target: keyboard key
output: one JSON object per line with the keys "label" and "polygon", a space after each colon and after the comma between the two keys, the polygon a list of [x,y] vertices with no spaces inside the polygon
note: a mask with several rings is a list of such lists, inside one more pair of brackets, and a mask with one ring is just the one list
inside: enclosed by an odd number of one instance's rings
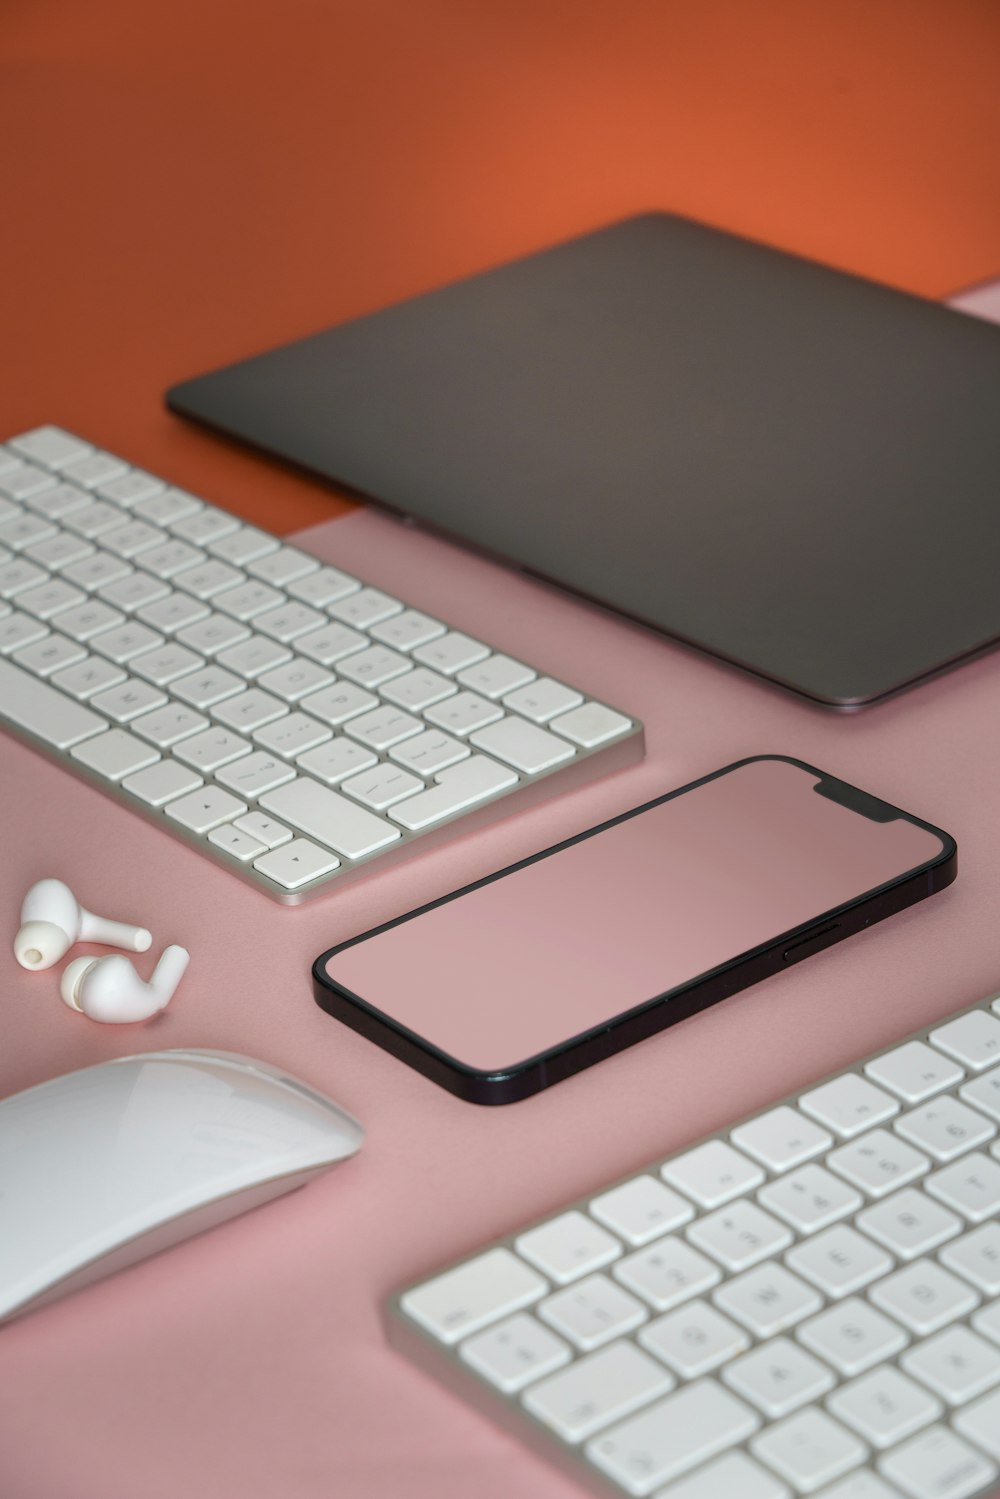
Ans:
{"label": "keyboard key", "polygon": [[424,783],[421,779],[394,765],[380,764],[371,769],[342,782],[341,789],[348,795],[375,811],[381,811],[424,789]]}
{"label": "keyboard key", "polygon": [[[495,1248],[404,1293],[400,1302],[406,1313],[441,1342],[450,1345],[499,1318],[521,1310],[541,1299],[549,1289],[543,1277],[505,1248]],[[274,859],[285,851],[279,850],[267,857]]]}
{"label": "keyboard key", "polygon": [[994,1303],[977,1312],[972,1318],[972,1325],[976,1330],[1000,1345],[1000,1303]]}
{"label": "keyboard key", "polygon": [[760,1339],[768,1338],[793,1326],[804,1318],[819,1310],[823,1303],[819,1294],[780,1264],[760,1265],[727,1282],[712,1297],[718,1307],[738,1320]]}
{"label": "keyboard key", "polygon": [[414,712],[419,712],[455,694],[457,690],[454,682],[427,667],[419,667],[385,682],[380,694],[389,701]]}
{"label": "keyboard key", "polygon": [[340,867],[340,860],[326,849],[321,849],[307,839],[296,838],[254,860],[253,867],[286,890],[295,891]]}
{"label": "keyboard key", "polygon": [[261,797],[261,807],[347,859],[360,859],[396,840],[400,835],[398,830],[352,801],[306,777],[300,776],[293,781]]}
{"label": "keyboard key", "polygon": [[[171,539],[163,542],[158,546],[143,552],[142,565],[144,569],[163,579],[170,579],[184,569],[195,565],[202,560],[202,552],[179,539]],[[74,512],[67,519],[67,523],[72,523],[75,529],[79,512]],[[158,502],[150,501],[145,503],[148,511],[148,507]]]}
{"label": "keyboard key", "polygon": [[345,728],[347,733],[372,749],[381,752],[418,734],[423,730],[422,722],[401,709],[387,705],[382,706],[351,719]]}
{"label": "keyboard key", "polygon": [[367,638],[359,632],[339,623],[331,623],[299,637],[296,643],[296,650],[323,666],[328,666],[362,649],[366,644]]}
{"label": "keyboard key", "polygon": [[132,571],[128,575],[108,583],[100,588],[100,597],[120,609],[135,612],[160,598],[167,596],[170,592],[168,585],[161,580],[140,571]]}
{"label": "keyboard key", "polygon": [[618,1261],[613,1268],[614,1277],[660,1312],[667,1311],[717,1284],[721,1278],[721,1273],[715,1264],[678,1237],[668,1236]]}
{"label": "keyboard key", "polygon": [[[767,1472],[744,1452],[729,1452],[663,1490],[657,1499],[725,1499],[770,1499],[789,1499],[790,1491],[774,1473]],[[896,1499],[887,1488],[881,1495],[845,1496],[845,1499]],[[823,1499],[839,1499],[831,1489],[824,1493]]]}
{"label": "keyboard key", "polygon": [[403,611],[403,605],[401,601],[374,588],[364,587],[328,605],[328,611],[335,619],[359,629],[365,629]]}
{"label": "keyboard key", "polygon": [[892,1268],[892,1260],[885,1251],[847,1225],[839,1224],[798,1245],[785,1256],[786,1264],[795,1272],[804,1276],[828,1296],[834,1299],[847,1295],[866,1285]]}
{"label": "keyboard key", "polygon": [[105,452],[92,452],[85,456],[59,466],[62,477],[86,488],[94,488],[126,473],[128,468],[121,460]]}
{"label": "keyboard key", "polygon": [[338,737],[298,756],[295,763],[327,785],[335,785],[354,775],[378,763],[377,756],[366,748],[342,737]]}
{"label": "keyboard key", "polygon": [[786,1338],[779,1337],[755,1348],[752,1352],[730,1364],[723,1371],[723,1378],[732,1389],[772,1419],[780,1418],[817,1399],[832,1388],[836,1381],[829,1368]]}
{"label": "keyboard key", "polygon": [[[285,644],[305,633],[318,627],[324,621],[324,616],[316,610],[300,602],[286,602],[273,609],[267,610],[254,617],[254,628]],[[262,564],[269,561],[270,557],[262,559]]]}
{"label": "keyboard key", "polygon": [[254,798],[292,779],[296,773],[293,766],[275,756],[263,751],[256,751],[220,768],[215,774],[216,781],[244,797]]}
{"label": "keyboard key", "polygon": [[459,672],[458,679],[462,685],[492,700],[500,699],[507,693],[533,680],[536,674],[531,667],[500,653],[488,656],[478,663]]}
{"label": "keyboard key", "polygon": [[207,708],[244,690],[246,682],[239,676],[218,666],[213,666],[193,672],[172,682],[171,692],[197,708]]}
{"label": "keyboard key", "polygon": [[151,806],[159,807],[178,796],[196,789],[203,784],[201,777],[175,760],[161,761],[127,777],[123,782],[124,788]]}
{"label": "keyboard key", "polygon": [[925,1431],[880,1459],[878,1463],[879,1471],[888,1479],[899,1486],[910,1499],[967,1499],[978,1492],[996,1476],[996,1468],[960,1438],[943,1427],[937,1426]]}
{"label": "keyboard key", "polygon": [[513,772],[480,755],[475,755],[442,771],[435,776],[435,784],[426,791],[413,796],[390,810],[388,815],[410,830],[417,831],[441,821],[497,794],[515,784],[518,778]]}
{"label": "keyboard key", "polygon": [[207,775],[241,757],[250,753],[252,747],[248,740],[229,730],[211,726],[204,731],[183,739],[174,750],[176,757]]}
{"label": "keyboard key", "polygon": [[291,659],[291,652],[287,647],[264,635],[252,634],[245,639],[232,646],[219,650],[217,657],[218,663],[223,667],[251,679],[259,676],[282,665]]}
{"label": "keyboard key", "polygon": [[949,1269],[959,1274],[986,1296],[1000,1297],[1000,1222],[990,1222],[950,1242],[941,1252],[939,1259]]}
{"label": "keyboard key", "polygon": [[[217,593],[213,598],[213,607],[228,613],[242,621],[248,620],[282,603],[282,594],[268,585],[258,581],[251,581]],[[219,545],[224,545],[228,538],[223,538]]]}
{"label": "keyboard key", "polygon": [[121,556],[130,559],[161,543],[163,539],[162,532],[157,528],[142,521],[132,520],[106,531],[102,538],[102,545]]}
{"label": "keyboard key", "polygon": [[47,569],[59,570],[69,563],[92,555],[96,549],[92,544],[69,532],[63,531],[48,537],[25,548],[22,556]]}
{"label": "keyboard key", "polygon": [[246,572],[278,588],[286,588],[289,583],[302,578],[319,570],[320,564],[314,557],[292,546],[282,545],[259,558],[249,560],[246,565]]}
{"label": "keyboard key", "polygon": [[24,502],[28,508],[53,520],[59,520],[71,511],[80,508],[89,503],[91,498],[86,490],[69,483],[59,483],[24,498]]}
{"label": "keyboard key", "polygon": [[338,666],[340,675],[365,687],[377,687],[382,683],[409,670],[411,665],[405,656],[384,646],[377,645],[354,653],[340,660]]}
{"label": "keyboard key", "polygon": [[247,804],[221,788],[205,785],[196,791],[167,804],[166,815],[196,833],[206,833],[215,827],[247,811]]}
{"label": "keyboard key", "polygon": [[266,690],[291,702],[299,702],[303,697],[334,682],[333,674],[314,662],[297,657],[288,662],[261,675],[257,683]]}
{"label": "keyboard key", "polygon": [[924,1184],[929,1193],[974,1223],[982,1222],[1000,1212],[1000,1163],[991,1160],[980,1152],[973,1152],[959,1161],[928,1176]]}
{"label": "keyboard key", "polygon": [[796,1170],[780,1180],[768,1185],[757,1194],[762,1205],[782,1218],[803,1235],[809,1235],[824,1229],[863,1206],[863,1198],[857,1191],[819,1165],[809,1165]]}
{"label": "keyboard key", "polygon": [[212,542],[235,531],[238,526],[236,517],[214,506],[204,505],[198,510],[187,514],[168,523],[169,530],[182,539],[200,547],[206,547]]}
{"label": "keyboard key", "polygon": [[792,1235],[788,1228],[750,1201],[737,1201],[700,1219],[686,1231],[689,1241],[718,1261],[730,1272],[740,1272],[765,1258],[772,1257],[792,1242]]}
{"label": "keyboard key", "polygon": [[241,863],[249,863],[266,852],[266,846],[235,825],[227,823],[211,831],[208,835],[208,841]]}
{"label": "keyboard key", "polygon": [[992,1457],[1000,1458],[1000,1395],[995,1394],[987,1396],[955,1417],[955,1425],[960,1433],[975,1443]]}
{"label": "keyboard key", "polygon": [[920,1260],[887,1277],[871,1288],[869,1294],[872,1301],[917,1335],[924,1336],[937,1331],[948,1323],[972,1310],[979,1303],[979,1297],[969,1286],[930,1260]]}
{"label": "keyboard key", "polygon": [[505,706],[516,711],[533,722],[543,724],[584,702],[581,694],[548,677],[541,677],[504,695],[502,701]]}
{"label": "keyboard key", "polygon": [[88,641],[101,632],[123,622],[124,617],[118,610],[99,600],[90,600],[82,604],[64,611],[59,621],[59,627],[61,631],[79,641]]}
{"label": "keyboard key", "polygon": [[873,1446],[883,1449],[910,1436],[940,1417],[944,1407],[927,1390],[889,1365],[872,1371],[836,1391],[827,1403],[830,1412]]}
{"label": "keyboard key", "polygon": [[220,537],[206,544],[206,549],[215,556],[237,567],[244,567],[248,563],[277,549],[280,545],[276,537],[251,526],[241,525],[235,530],[230,530]]}
{"label": "keyboard key", "polygon": [[946,1095],[905,1114],[894,1123],[896,1131],[932,1155],[939,1161],[949,1161],[996,1135],[996,1126],[981,1114],[953,1098]]}
{"label": "keyboard key", "polygon": [[628,1342],[619,1342],[577,1361],[571,1368],[535,1384],[523,1397],[524,1406],[567,1441],[577,1442],[644,1405],[650,1400],[671,1390],[674,1382],[664,1367]]}
{"label": "keyboard key", "polygon": [[134,570],[128,562],[112,553],[98,548],[90,555],[63,567],[63,576],[79,586],[88,590],[94,591],[132,574]]}
{"label": "keyboard key", "polygon": [[276,848],[290,841],[292,837],[291,831],[273,819],[260,812],[251,812],[235,820],[234,826],[241,830],[268,849]]}
{"label": "keyboard key", "polygon": [[820,1123],[844,1138],[850,1138],[898,1113],[900,1106],[895,1099],[863,1078],[853,1073],[847,1073],[799,1097],[799,1106]]}
{"label": "keyboard key", "polygon": [[587,1457],[632,1495],[650,1495],[656,1488],[750,1436],[761,1423],[751,1408],[708,1378],[674,1392],[590,1441],[586,1449]]}
{"label": "keyboard key", "polygon": [[772,1110],[731,1132],[730,1138],[733,1144],[774,1172],[783,1172],[801,1164],[828,1148],[832,1141],[831,1136],[790,1106],[785,1105]]}
{"label": "keyboard key", "polygon": [[865,1066],[865,1074],[877,1084],[889,1089],[909,1104],[917,1104],[945,1088],[952,1086],[963,1077],[963,1070],[952,1061],[922,1042],[911,1041],[877,1058]]}
{"label": "keyboard key", "polygon": [[670,1161],[660,1169],[665,1180],[706,1209],[717,1207],[761,1184],[765,1179],[763,1170],[723,1141],[710,1141]]}
{"label": "keyboard key", "polygon": [[483,659],[490,654],[488,646],[458,631],[448,631],[425,645],[415,648],[412,653],[414,659],[447,676],[454,676],[459,671]]}
{"label": "keyboard key", "polygon": [[799,1326],[796,1335],[799,1341],[844,1375],[849,1377],[859,1374],[888,1359],[905,1347],[909,1340],[898,1324],[858,1298],[849,1298]]}
{"label": "keyboard key", "polygon": [[201,600],[208,600],[221,591],[235,586],[244,581],[244,574],[215,558],[182,570],[174,575],[173,581],[177,588],[187,591]]}
{"label": "keyboard key", "polygon": [[184,592],[173,590],[135,610],[137,617],[145,623],[168,634],[173,634],[208,616],[209,610],[207,605]]}
{"label": "keyboard key", "polygon": [[637,1335],[640,1343],[685,1379],[693,1379],[730,1360],[750,1346],[750,1339],[742,1329],[702,1300],[695,1300],[641,1328]]}
{"label": "keyboard key", "polygon": [[476,748],[484,750],[526,775],[537,775],[573,757],[572,747],[541,728],[513,717],[508,717],[470,735],[471,742]]}
{"label": "keyboard key", "polygon": [[1000,1018],[994,1018],[979,1010],[974,1010],[930,1032],[928,1039],[931,1044],[973,1071],[979,1071],[996,1063],[1000,1058]]}
{"label": "keyboard key", "polygon": [[899,1361],[904,1369],[952,1405],[964,1404],[1000,1382],[1000,1350],[963,1326],[949,1328],[906,1352]]}
{"label": "keyboard key", "polygon": [[112,781],[117,781],[158,761],[161,756],[149,745],[123,729],[112,729],[85,741],[71,751],[75,758],[101,776]]}
{"label": "keyboard key", "polygon": [[38,462],[57,470],[70,463],[87,457],[92,451],[90,446],[58,427],[51,425],[44,425],[8,440],[8,447],[24,458]]}
{"label": "keyboard key", "polygon": [[229,697],[211,707],[212,717],[242,732],[250,732],[287,714],[288,710],[286,703],[257,688],[251,688],[240,693]]}
{"label": "keyboard key", "polygon": [[287,712],[283,716],[254,731],[252,736],[255,742],[263,748],[290,759],[330,739],[332,734],[331,729],[310,716],[300,712]]}
{"label": "keyboard key", "polygon": [[960,1097],[995,1121],[1000,1121],[1000,1066],[967,1083],[960,1090]]}
{"label": "keyboard key", "polygon": [[880,1197],[923,1174],[931,1167],[928,1158],[886,1130],[876,1129],[831,1152],[827,1159],[830,1168],[871,1196]]}
{"label": "keyboard key", "polygon": [[164,484],[150,475],[135,468],[123,475],[99,485],[96,492],[102,497],[128,508],[164,490]]}
{"label": "keyboard key", "polygon": [[163,643],[163,636],[142,623],[130,621],[98,633],[91,638],[90,644],[92,649],[99,652],[118,664],[123,664],[141,652],[147,651]]}
{"label": "keyboard key", "polygon": [[622,1246],[618,1240],[579,1211],[573,1210],[550,1220],[540,1227],[522,1234],[514,1243],[517,1251],[557,1284],[563,1285],[610,1263],[622,1254]]}
{"label": "keyboard key", "polygon": [[438,771],[469,757],[471,752],[468,746],[439,730],[425,730],[420,733],[406,738],[389,749],[390,758],[400,765],[426,777],[434,776]]}
{"label": "keyboard key", "polygon": [[352,592],[358,591],[361,586],[360,581],[333,567],[323,566],[288,583],[285,588],[288,593],[304,602],[321,609]]}
{"label": "keyboard key", "polygon": [[100,657],[87,656],[82,660],[54,674],[51,679],[53,684],[77,699],[86,700],[98,692],[125,680],[126,674],[123,669]]}
{"label": "keyboard key", "polygon": [[582,748],[592,749],[619,737],[632,728],[632,720],[596,702],[586,702],[580,706],[549,720],[549,727]]}
{"label": "keyboard key", "polygon": [[158,686],[163,686],[205,665],[204,659],[193,651],[176,643],[170,643],[134,656],[129,663],[131,671]]}
{"label": "keyboard key", "polygon": [[55,579],[24,591],[18,595],[18,607],[43,620],[48,620],[60,611],[82,602],[86,596],[82,591],[59,579]]}
{"label": "keyboard key", "polygon": [[208,725],[208,720],[202,715],[180,704],[169,704],[162,708],[151,711],[132,720],[129,728],[162,748],[167,748],[190,736]]}
{"label": "keyboard key", "polygon": [[44,584],[48,580],[44,570],[22,558],[6,562],[0,565],[0,596],[7,599],[13,598],[24,592]]}
{"label": "keyboard key", "polygon": [[92,500],[90,503],[70,511],[64,517],[64,524],[72,531],[87,539],[92,539],[110,531],[120,525],[122,520],[122,512],[118,507],[100,500]]}
{"label": "keyboard key", "polygon": [[503,718],[503,711],[499,706],[469,691],[461,691],[426,709],[424,715],[429,722],[453,734],[465,737],[493,722]]}
{"label": "keyboard key", "polygon": [[859,1439],[822,1411],[813,1410],[800,1412],[771,1427],[751,1442],[752,1452],[794,1485],[801,1492],[811,1492],[856,1467],[867,1457],[867,1448]]}
{"label": "keyboard key", "polygon": [[[567,1344],[528,1313],[522,1311],[467,1339],[459,1348],[460,1357],[504,1393],[511,1394],[568,1363],[571,1357],[571,1350]],[[610,1419],[620,1413],[615,1409]]]}
{"label": "keyboard key", "polygon": [[127,677],[123,682],[94,696],[90,701],[93,707],[118,723],[126,723],[166,702],[165,694],[150,684],[132,677]]}
{"label": "keyboard key", "polygon": [[4,519],[0,519],[0,542],[6,548],[16,553],[56,535],[57,528],[50,520],[29,511],[24,511]]}
{"label": "keyboard key", "polygon": [[695,1215],[691,1204],[651,1176],[643,1175],[593,1199],[590,1205],[590,1213],[635,1248],[643,1245],[666,1232],[687,1223]]}
{"label": "keyboard key", "polygon": [[[107,720],[6,660],[0,660],[0,701],[3,705],[3,715],[12,723],[36,736],[50,746],[65,750],[106,728]],[[0,633],[6,622],[0,620]]]}
{"label": "keyboard key", "polygon": [[351,683],[335,682],[330,686],[301,698],[298,705],[305,711],[337,728],[362,713],[378,705],[378,698],[371,693]]}
{"label": "keyboard key", "polygon": [[50,633],[42,639],[25,646],[14,653],[13,660],[39,677],[49,677],[54,673],[83,659],[87,653],[79,643],[57,634]]}
{"label": "keyboard key", "polygon": [[904,1189],[860,1214],[855,1221],[858,1228],[884,1246],[899,1259],[910,1260],[929,1252],[960,1232],[963,1225],[959,1218],[917,1190]]}
{"label": "keyboard key", "polygon": [[408,609],[370,627],[368,633],[378,641],[400,651],[409,651],[444,634],[446,627],[439,621],[414,609]]}
{"label": "keyboard key", "polygon": [[585,1353],[635,1329],[648,1318],[648,1313],[642,1303],[608,1278],[600,1274],[593,1274],[538,1303],[538,1315]]}

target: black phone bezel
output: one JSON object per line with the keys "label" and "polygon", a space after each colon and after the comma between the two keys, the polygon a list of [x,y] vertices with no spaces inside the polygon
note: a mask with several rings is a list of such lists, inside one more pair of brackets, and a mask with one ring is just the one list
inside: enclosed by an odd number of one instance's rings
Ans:
{"label": "black phone bezel", "polygon": [[[947,832],[793,756],[758,753],[741,759],[325,950],[312,965],[314,996],[320,1007],[461,1099],[483,1105],[500,1105],[523,1100],[833,944],[882,920],[949,886],[957,877],[957,843]],[[347,949],[564,850],[758,760],[790,763],[820,778],[816,791],[879,821],[902,819],[931,833],[943,843],[940,855],[843,905],[824,912],[680,986],[664,992],[507,1069],[492,1071],[469,1067],[330,978],[326,971],[328,960]]]}

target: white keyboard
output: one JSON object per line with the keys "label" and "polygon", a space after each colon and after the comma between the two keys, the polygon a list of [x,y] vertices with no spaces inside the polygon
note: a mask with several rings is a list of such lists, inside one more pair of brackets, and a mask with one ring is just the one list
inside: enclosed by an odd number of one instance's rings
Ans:
{"label": "white keyboard", "polygon": [[462,830],[507,814],[495,803],[557,773],[561,790],[641,757],[642,729],[635,720],[371,586],[51,425],[0,444],[0,722],[276,898],[289,904],[366,870],[371,859],[401,859],[462,818]]}
{"label": "white keyboard", "polygon": [[390,1336],[403,1348],[597,1493],[677,1499],[784,1499],[796,1493],[829,1499],[973,1499],[997,1485],[1000,1448],[1000,998],[969,1009],[693,1147],[653,1165],[403,1291],[390,1305]]}

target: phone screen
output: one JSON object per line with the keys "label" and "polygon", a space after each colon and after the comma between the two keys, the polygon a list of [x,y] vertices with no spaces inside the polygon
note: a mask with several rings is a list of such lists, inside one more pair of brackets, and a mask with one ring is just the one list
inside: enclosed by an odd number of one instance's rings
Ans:
{"label": "phone screen", "polygon": [[874,817],[832,798],[841,783],[791,761],[764,759],[747,762],[501,876],[333,952],[325,966],[330,981],[467,1067],[492,1071],[509,1069],[716,969],[941,857],[945,845],[938,833],[865,798]]}

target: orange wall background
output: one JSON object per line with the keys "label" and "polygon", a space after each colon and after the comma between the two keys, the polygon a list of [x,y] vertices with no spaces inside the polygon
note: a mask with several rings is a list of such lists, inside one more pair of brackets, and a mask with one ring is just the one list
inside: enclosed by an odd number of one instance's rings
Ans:
{"label": "orange wall background", "polygon": [[460,0],[6,0],[0,7],[0,319],[3,433],[54,419],[271,527],[288,531],[337,510],[329,492],[167,416],[160,397],[168,383],[646,207],[668,207],[933,297],[1000,273],[1000,5],[990,0]]}

